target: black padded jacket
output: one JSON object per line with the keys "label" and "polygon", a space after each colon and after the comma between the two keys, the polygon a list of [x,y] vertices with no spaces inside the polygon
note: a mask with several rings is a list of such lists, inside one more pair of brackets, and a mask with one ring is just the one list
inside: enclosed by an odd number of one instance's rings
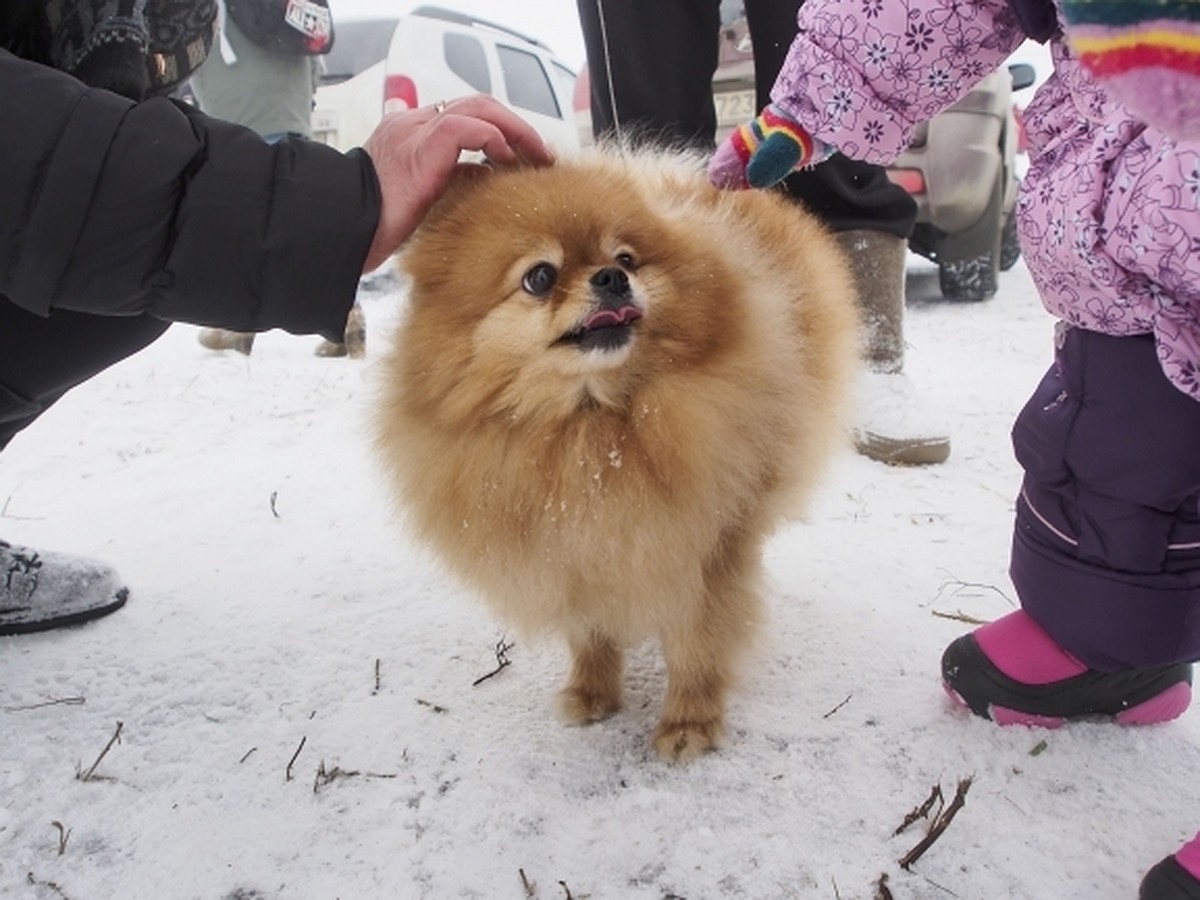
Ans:
{"label": "black padded jacket", "polygon": [[316,142],[295,142],[267,145],[252,131],[207,117],[185,104],[164,98],[133,102],[110,92],[89,88],[64,73],[0,50],[0,295],[39,315],[58,307],[102,315],[152,314],[163,319],[252,331],[278,327],[296,333],[318,333],[339,341],[378,219],[381,194],[371,161],[360,149],[344,154]]}

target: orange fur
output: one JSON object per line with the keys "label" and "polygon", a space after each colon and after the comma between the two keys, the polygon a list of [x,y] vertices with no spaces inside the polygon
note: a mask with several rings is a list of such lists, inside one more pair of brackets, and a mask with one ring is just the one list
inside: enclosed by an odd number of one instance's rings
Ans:
{"label": "orange fur", "polygon": [[[621,649],[652,634],[661,639],[668,667],[667,696],[653,744],[664,759],[688,759],[714,746],[722,733],[727,688],[760,615],[761,545],[771,531],[816,485],[830,452],[844,439],[841,411],[855,361],[857,331],[851,282],[837,244],[813,218],[772,194],[719,192],[708,185],[695,159],[646,152],[618,158],[596,151],[545,169],[506,170],[457,180],[414,237],[402,260],[411,281],[410,309],[387,361],[377,444],[401,506],[443,559],[507,619],[526,630],[554,630],[566,637],[574,662],[559,705],[568,721],[582,723],[608,716],[620,706]],[[563,338],[597,305],[596,272],[624,271],[632,300],[642,311],[623,347],[586,352]],[[558,273],[552,290],[539,297],[524,291],[521,280],[537,263],[550,263]]]}

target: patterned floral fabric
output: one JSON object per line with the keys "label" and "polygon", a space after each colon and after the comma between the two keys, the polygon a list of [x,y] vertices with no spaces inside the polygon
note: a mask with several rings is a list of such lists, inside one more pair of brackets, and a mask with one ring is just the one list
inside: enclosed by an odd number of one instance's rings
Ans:
{"label": "patterned floral fabric", "polygon": [[[1072,55],[1063,39],[1051,41],[1054,71],[1024,113],[1031,163],[1017,204],[1023,255],[1048,311],[1070,324],[1110,335],[1153,334],[1164,371],[1179,390],[1200,401],[1200,141],[1175,140],[1141,122],[1104,91]],[[1016,49],[1024,39],[1006,0],[807,0],[798,16],[800,31],[772,92],[772,99],[817,137],[851,156],[878,163],[890,162],[905,148],[915,126],[950,105]]]}

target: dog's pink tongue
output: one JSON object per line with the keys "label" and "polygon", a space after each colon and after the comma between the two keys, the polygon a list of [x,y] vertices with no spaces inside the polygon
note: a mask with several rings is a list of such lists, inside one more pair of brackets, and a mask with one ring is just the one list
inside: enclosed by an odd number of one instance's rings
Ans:
{"label": "dog's pink tongue", "polygon": [[585,328],[591,329],[624,325],[641,317],[642,313],[639,309],[631,305],[626,305],[617,310],[609,309],[600,309],[589,316],[584,323]]}

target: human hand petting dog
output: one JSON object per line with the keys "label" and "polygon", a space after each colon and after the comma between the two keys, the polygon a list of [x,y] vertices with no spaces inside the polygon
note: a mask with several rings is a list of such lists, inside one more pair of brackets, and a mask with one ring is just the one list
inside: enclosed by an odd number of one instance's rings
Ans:
{"label": "human hand petting dog", "polygon": [[827,159],[836,149],[810,135],[802,125],[776,104],[769,104],[756,118],[734,130],[717,149],[710,161],[708,171],[710,181],[718,187],[735,189],[766,188],[779,182],[793,171],[811,167]]}
{"label": "human hand petting dog", "polygon": [[385,116],[362,146],[374,164],[382,196],[379,222],[363,268],[364,274],[378,267],[411,235],[446,186],[463,151],[480,151],[492,162],[502,165],[525,163],[548,166],[555,158],[533,127],[489,95],[477,95]]}

